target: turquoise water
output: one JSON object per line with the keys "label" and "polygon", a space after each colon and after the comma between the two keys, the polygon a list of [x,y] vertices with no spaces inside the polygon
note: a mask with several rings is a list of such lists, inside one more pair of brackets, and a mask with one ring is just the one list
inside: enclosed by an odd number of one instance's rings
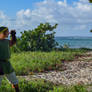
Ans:
{"label": "turquoise water", "polygon": [[59,45],[63,46],[65,44],[69,46],[71,48],[92,48],[92,37],[56,37],[55,39],[59,44]]}

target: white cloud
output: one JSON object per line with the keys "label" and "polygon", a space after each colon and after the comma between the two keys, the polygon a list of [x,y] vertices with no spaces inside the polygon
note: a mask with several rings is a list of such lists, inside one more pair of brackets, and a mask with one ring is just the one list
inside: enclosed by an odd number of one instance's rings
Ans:
{"label": "white cloud", "polygon": [[89,1],[87,0],[80,0],[80,2],[85,3],[89,3]]}
{"label": "white cloud", "polygon": [[5,19],[6,18],[5,14],[1,11],[0,12],[0,19]]}
{"label": "white cloud", "polygon": [[17,17],[23,17],[24,16],[29,18],[31,16],[31,12],[30,9],[26,9],[28,10],[23,11],[25,10],[19,10],[21,11],[17,12]]}
{"label": "white cloud", "polygon": [[[79,2],[75,2],[75,0],[72,5],[69,5],[67,2],[67,0],[64,0],[64,2],[60,0],[56,1],[57,0],[44,0],[44,1],[36,3],[35,6],[35,8],[33,10],[29,9],[24,10],[24,9],[21,10],[16,13],[16,23],[15,21],[16,28],[25,29],[29,28],[32,29],[36,27],[36,26],[42,22],[44,23],[46,22],[50,22],[51,24],[58,23],[59,25],[57,29],[58,30],[56,34],[57,35],[63,35],[62,31],[60,30],[64,30],[65,32],[69,32],[69,30],[71,30],[77,33],[78,30],[82,31],[83,30],[89,30],[91,29],[92,21],[92,4],[90,4],[89,5],[88,0],[80,0]],[[6,18],[5,14],[0,12],[0,19],[1,17],[4,21]],[[76,33],[75,35],[77,35]]]}
{"label": "white cloud", "polygon": [[63,1],[58,1],[57,4],[61,6],[67,6],[67,2],[66,1],[62,2]]}
{"label": "white cloud", "polygon": [[9,17],[2,11],[0,11],[0,26],[10,26],[10,24],[11,24],[9,20],[8,21]]}

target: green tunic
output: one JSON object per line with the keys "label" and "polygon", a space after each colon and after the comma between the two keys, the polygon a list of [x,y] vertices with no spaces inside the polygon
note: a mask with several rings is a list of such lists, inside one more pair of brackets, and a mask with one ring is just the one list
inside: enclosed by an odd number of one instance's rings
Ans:
{"label": "green tunic", "polygon": [[10,52],[9,40],[7,39],[5,39],[1,40],[0,38],[0,67],[2,70],[4,74],[8,74],[14,71],[14,70],[10,62],[9,61],[11,53]]}

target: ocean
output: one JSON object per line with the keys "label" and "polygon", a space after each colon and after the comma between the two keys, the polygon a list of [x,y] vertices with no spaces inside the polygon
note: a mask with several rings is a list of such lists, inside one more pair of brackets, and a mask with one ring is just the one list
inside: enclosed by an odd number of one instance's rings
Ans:
{"label": "ocean", "polygon": [[59,47],[60,45],[62,46],[66,45],[65,44],[69,46],[69,48],[92,48],[92,37],[55,37],[55,40],[59,43]]}

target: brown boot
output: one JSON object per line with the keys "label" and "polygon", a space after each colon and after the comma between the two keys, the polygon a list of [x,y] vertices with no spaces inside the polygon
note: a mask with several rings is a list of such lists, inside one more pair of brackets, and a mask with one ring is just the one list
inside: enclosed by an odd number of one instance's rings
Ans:
{"label": "brown boot", "polygon": [[15,89],[16,92],[20,92],[19,89],[18,84],[14,85],[12,85],[12,88],[16,88]]}

